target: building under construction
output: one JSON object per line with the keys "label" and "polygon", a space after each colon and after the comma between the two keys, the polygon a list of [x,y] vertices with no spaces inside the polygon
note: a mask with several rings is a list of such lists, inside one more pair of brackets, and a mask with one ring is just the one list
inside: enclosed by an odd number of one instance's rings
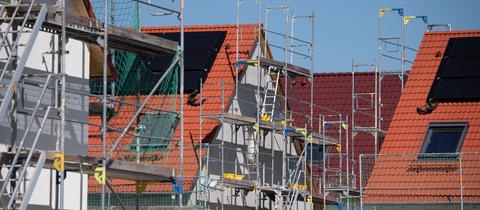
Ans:
{"label": "building under construction", "polygon": [[[0,11],[0,57],[1,61],[0,92],[1,169],[0,208],[7,209],[397,209],[478,209],[480,204],[479,107],[479,81],[480,31],[451,31],[450,24],[429,24],[427,16],[407,16],[402,8],[379,8],[378,13],[378,52],[374,63],[352,63],[351,71],[340,73],[315,73],[315,13],[297,14],[286,4],[258,1],[258,23],[242,24],[242,0],[236,0],[236,24],[184,26],[184,0],[165,5],[143,0],[2,0]],[[415,18],[428,30],[419,49],[408,46],[405,36],[408,25]],[[178,26],[140,26],[141,10],[153,18],[175,17],[178,21]],[[398,34],[385,34],[384,24],[399,24]],[[398,22],[389,23],[383,19],[387,16],[398,17]],[[430,31],[437,27],[444,27],[445,31]],[[310,29],[296,32],[295,28]]]}

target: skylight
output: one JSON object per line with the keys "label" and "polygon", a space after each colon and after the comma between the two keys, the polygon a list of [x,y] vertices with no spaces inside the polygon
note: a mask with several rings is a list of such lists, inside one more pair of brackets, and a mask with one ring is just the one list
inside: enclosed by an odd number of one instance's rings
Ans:
{"label": "skylight", "polygon": [[421,151],[422,155],[420,156],[424,158],[429,157],[451,157],[455,153],[459,152],[467,129],[467,123],[431,123],[428,128]]}

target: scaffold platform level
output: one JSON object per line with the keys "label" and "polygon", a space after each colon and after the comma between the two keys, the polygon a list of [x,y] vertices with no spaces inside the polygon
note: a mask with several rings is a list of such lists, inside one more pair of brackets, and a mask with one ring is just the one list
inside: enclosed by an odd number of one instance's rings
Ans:
{"label": "scaffold platform level", "polygon": [[372,127],[356,127],[352,129],[352,132],[363,133],[368,133],[374,135],[376,132],[378,135],[378,137],[385,137],[387,133],[386,131]]}
{"label": "scaffold platform level", "polygon": [[[290,126],[286,126],[286,131],[284,125],[279,122],[273,121],[265,121],[261,120],[258,126],[260,130],[268,131],[272,131],[280,134],[284,134],[297,140],[304,141],[308,141],[304,134],[297,128]],[[246,125],[255,126],[257,123],[256,118],[239,115],[235,114],[227,113],[215,115],[203,115],[202,118],[208,118],[212,119],[221,120],[226,123],[234,125]],[[338,140],[334,138],[326,136],[325,138],[320,134],[316,132],[312,132],[308,131],[312,137],[312,143],[318,145],[335,146],[339,144]]]}
{"label": "scaffold platform level", "polygon": [[223,181],[223,186],[226,187],[241,189],[252,191],[255,189],[255,181],[249,180],[243,180],[227,178],[224,178]]}
{"label": "scaffold platform level", "polygon": [[[106,167],[106,177],[115,178],[128,180],[141,181],[171,182],[176,176],[175,170],[167,167],[142,164],[129,161],[117,160],[108,160]],[[83,156],[71,154],[64,154],[64,167],[65,171],[79,172],[85,174],[94,175],[95,168],[101,165],[100,159],[95,157]],[[55,152],[47,152],[47,157],[44,168],[50,169],[54,169],[54,156]],[[3,163],[11,159],[15,156],[15,152],[2,152],[0,159]],[[37,161],[40,154],[40,152],[35,152],[32,158],[32,162]],[[27,152],[25,152],[23,156],[26,156]]]}
{"label": "scaffold platform level", "polygon": [[310,72],[308,69],[288,63],[271,59],[270,58],[260,57],[259,60],[243,60],[239,61],[239,64],[247,64],[254,65],[258,64],[262,67],[265,68],[272,67],[276,67],[276,71],[283,69],[287,70],[288,73],[292,76],[303,76],[308,77],[310,76]]}
{"label": "scaffold platform level", "polygon": [[[135,31],[132,29],[117,27],[112,25],[108,25],[108,47],[115,49],[142,54],[150,54],[165,53],[172,54],[176,52],[178,45],[176,42],[156,36]],[[71,38],[86,42],[95,43],[99,43],[100,39],[103,39],[104,29],[103,23],[93,18],[80,16],[70,14],[65,17],[66,25],[65,25],[67,36]],[[62,28],[61,19],[57,14],[61,9],[57,6],[53,5],[48,7],[48,11],[47,16],[42,26],[43,31],[54,33],[60,33]],[[34,11],[41,7],[40,3],[32,6],[32,10]],[[36,19],[28,19],[28,24],[33,25]],[[0,19],[0,22],[9,21],[6,19]],[[19,19],[18,21],[23,21],[23,19]]]}
{"label": "scaffold platform level", "polygon": [[[293,189],[289,188],[285,188],[280,186],[264,186],[257,188],[256,189],[255,182],[256,181],[246,180],[242,180],[226,178],[223,181],[223,186],[233,188],[245,190],[249,191],[258,190],[268,195],[274,196],[275,195],[279,192],[283,195],[288,195],[288,193]],[[313,195],[312,198],[314,203],[323,203],[323,196],[317,195]],[[336,200],[328,199],[326,200],[327,204],[332,205],[337,204]],[[303,194],[299,192],[297,200],[304,200]]]}

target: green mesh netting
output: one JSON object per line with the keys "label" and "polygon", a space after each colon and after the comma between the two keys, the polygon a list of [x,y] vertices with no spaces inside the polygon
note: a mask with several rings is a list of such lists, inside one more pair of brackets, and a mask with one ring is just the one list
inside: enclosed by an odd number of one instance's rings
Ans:
{"label": "green mesh netting", "polygon": [[[110,0],[108,3],[109,18],[108,23],[119,27],[130,28],[135,31],[139,31],[139,3],[131,0]],[[134,63],[141,62],[137,54],[126,52],[122,52],[113,50],[112,55],[112,60],[119,77],[117,81],[113,82],[109,82],[109,92],[112,92],[116,95],[129,95],[127,94],[120,94],[126,92],[124,89],[126,88],[124,84],[128,79],[130,72],[138,70]],[[104,23],[104,0],[91,0],[91,2],[96,18]],[[103,82],[97,82],[90,85],[90,90],[92,94],[102,94],[103,88]],[[135,89],[127,92],[131,95],[135,94]]]}
{"label": "green mesh netting", "polygon": [[[150,71],[145,64],[149,58],[138,55],[134,53],[112,50],[112,61],[118,76],[118,80],[108,83],[108,92],[117,96],[134,95],[138,94],[143,95],[148,94],[153,87],[162,75],[158,73]],[[107,23],[120,27],[129,28],[138,32],[140,28],[139,15],[139,3],[132,0],[110,0],[108,3],[110,17]],[[176,67],[173,72],[168,75],[158,90],[157,94],[177,94],[178,86],[178,67]],[[96,18],[103,22],[104,16],[104,0],[91,0],[91,2]],[[90,93],[100,96],[103,92],[103,82],[95,82],[90,84]]]}
{"label": "green mesh netting", "polygon": [[[179,66],[177,63],[170,72],[165,77],[156,92],[161,101],[149,106],[157,109],[153,110],[146,107],[146,113],[155,111],[155,114],[146,118],[146,120],[139,123],[140,127],[144,126],[144,130],[137,130],[138,134],[145,137],[140,138],[141,153],[153,152],[155,150],[168,150],[168,145],[176,127],[177,121],[176,105],[179,77]],[[154,72],[147,68],[147,63],[150,58],[133,53],[114,50],[111,49],[112,61],[119,79],[108,83],[109,94],[117,96],[137,96],[137,103],[143,103],[142,95],[147,95],[162,76],[164,72]],[[110,16],[108,23],[118,27],[129,28],[139,32],[139,3],[132,0],[109,0],[108,9]],[[120,198],[125,205],[130,206],[137,206],[178,205],[178,197],[172,198],[173,194],[168,192],[146,193],[139,195],[134,193],[120,193]],[[104,0],[91,0],[95,15],[99,20],[103,22],[104,16]],[[99,193],[93,192],[89,192],[88,199],[88,208],[97,208],[101,197]],[[103,82],[92,82],[90,85],[90,93],[97,95],[103,95]],[[123,152],[135,152],[138,148],[137,140],[130,145],[124,145],[128,148]],[[122,110],[120,106],[132,106],[131,104],[123,104],[124,97],[120,97],[120,101],[114,110]],[[113,206],[118,205],[117,201],[111,195],[106,205]],[[172,61],[178,59],[179,53],[177,49],[177,53],[173,56]],[[113,112],[109,118],[113,118],[117,113]],[[166,139],[158,142],[158,137]],[[145,114],[142,119],[149,115]],[[158,109],[165,110],[166,111],[158,111]],[[157,138],[148,138],[149,136]]]}

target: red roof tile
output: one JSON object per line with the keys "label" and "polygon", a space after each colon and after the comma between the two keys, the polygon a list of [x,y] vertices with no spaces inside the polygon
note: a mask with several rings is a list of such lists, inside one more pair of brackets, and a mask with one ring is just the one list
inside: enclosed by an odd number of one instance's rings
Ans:
{"label": "red roof tile", "polygon": [[426,130],[430,122],[467,121],[469,126],[460,152],[479,152],[480,148],[478,143],[480,138],[480,103],[439,103],[437,108],[431,114],[423,115],[417,114],[416,108],[424,106],[428,94],[434,79],[442,57],[434,56],[438,52],[443,53],[447,45],[449,38],[458,37],[480,37],[480,31],[453,31],[449,32],[430,32],[425,34],[411,72],[389,128],[388,133],[380,152],[389,156],[380,156],[375,161],[375,166],[370,166],[373,170],[365,190],[365,203],[460,203],[460,183],[462,179],[465,187],[463,193],[465,202],[480,202],[480,166],[480,155],[467,154],[463,156],[462,166],[463,180],[460,176],[460,163],[456,161],[437,161],[433,162],[419,161],[417,155],[407,156],[401,156],[397,154],[415,154],[420,152]]}
{"label": "red roof tile", "polygon": [[[336,114],[329,110],[333,110],[343,115],[343,121],[348,114],[349,120],[349,125],[351,129],[352,97],[352,75],[350,71],[347,73],[318,73],[314,74],[314,93],[313,97],[314,105],[314,125],[319,125],[318,118],[320,114],[327,115]],[[400,92],[401,84],[399,78],[395,76],[385,76],[382,83],[382,100],[384,104],[382,108],[382,117],[383,115],[382,129],[387,130],[397,103],[400,97]],[[355,173],[359,175],[358,154],[369,154],[374,153],[374,139],[372,135],[363,133],[359,133],[355,138],[354,156],[355,166]],[[356,93],[374,92],[374,84],[375,74],[372,72],[355,73]],[[310,84],[306,78],[297,78],[292,82],[294,83],[290,89],[296,91],[288,95],[296,95],[300,101],[310,101]],[[361,115],[357,114],[355,119],[356,125],[370,125],[374,123],[374,119],[366,115]],[[300,112],[306,115],[311,111],[309,109],[305,110],[304,106],[295,102],[291,102],[290,105],[294,112]],[[294,114],[294,125],[300,126],[305,124],[306,118]],[[342,134],[342,144],[346,145],[346,136],[344,131]],[[349,142],[350,146],[350,155],[352,155],[352,142]],[[335,161],[337,165],[333,164],[332,167],[338,167],[338,161]],[[346,149],[342,147],[342,152],[346,154]],[[339,138],[338,134],[333,134],[335,137]],[[338,120],[338,118],[332,119],[328,121]],[[314,130],[319,130],[317,126]]]}
{"label": "red roof tile", "polygon": [[[236,31],[236,25],[208,25],[204,26],[185,26],[185,32],[226,31],[226,37],[220,50],[204,83],[204,94],[213,97],[220,97],[222,93],[218,85],[223,81],[225,84],[225,93],[227,98],[233,95],[235,77],[234,79],[235,63],[230,61],[235,59]],[[196,146],[199,142],[199,107],[191,106],[186,103],[188,95],[185,95],[184,128],[184,172],[183,189],[186,191],[192,190],[196,181],[196,176],[198,176],[199,168],[200,151]],[[149,157],[145,157],[144,163],[156,164],[175,168],[178,172],[180,165],[179,161],[180,153],[178,145],[180,131],[178,125],[171,143],[169,152],[158,152],[149,154]],[[247,59],[250,53],[255,47],[256,34],[257,32],[255,24],[242,24],[240,32],[243,41],[239,43],[239,59]],[[135,113],[135,106],[122,105],[116,108],[117,113],[110,121],[110,126],[116,128],[122,129],[127,125],[128,121]],[[98,126],[89,126],[89,155],[100,156],[101,152],[101,133]],[[133,137],[127,135],[122,141],[119,150],[122,153],[114,155],[115,158],[125,157],[135,159],[135,151],[130,150],[130,145],[133,141]],[[113,180],[112,185],[120,192],[135,192],[135,183],[130,181],[120,180]],[[202,130],[202,139],[212,136],[216,131],[219,124],[217,121],[204,120]],[[165,104],[165,101],[175,101],[170,98],[167,99],[163,96],[158,95],[152,97],[147,106],[159,108],[172,107],[172,104]],[[220,112],[222,105],[213,100],[207,100],[203,105],[203,114],[212,114]],[[155,183],[147,186],[146,192],[172,192],[171,183]],[[141,30],[146,33],[158,33],[179,32],[179,27],[145,27]],[[89,179],[89,192],[99,192],[100,188],[94,179]],[[135,104],[136,100],[136,96],[128,96],[124,97],[117,97],[117,100],[122,100],[129,103]],[[109,144],[119,136],[119,132],[109,132],[107,136]],[[89,116],[90,123],[101,124],[100,116]],[[179,107],[179,100],[177,97],[176,102],[177,111]],[[130,132],[135,133],[135,122]],[[145,96],[141,96],[140,102],[144,100]],[[201,151],[202,157],[207,152]],[[153,110],[147,110],[142,111],[146,113]]]}

